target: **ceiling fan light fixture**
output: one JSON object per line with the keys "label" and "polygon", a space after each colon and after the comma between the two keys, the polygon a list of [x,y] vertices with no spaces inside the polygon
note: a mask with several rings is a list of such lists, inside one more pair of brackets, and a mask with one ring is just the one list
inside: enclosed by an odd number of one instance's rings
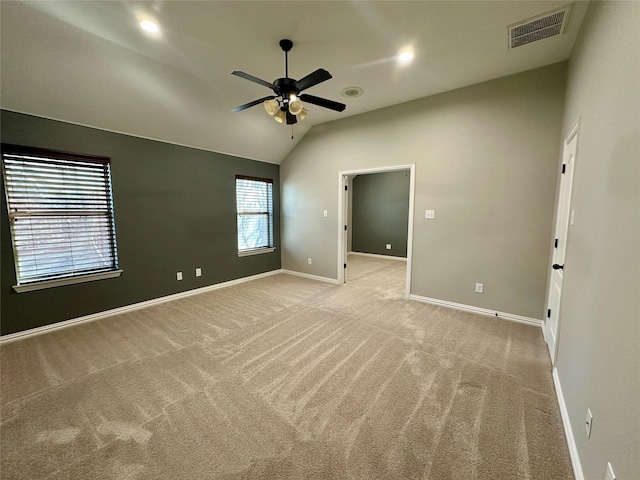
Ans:
{"label": "ceiling fan light fixture", "polygon": [[302,102],[294,95],[292,95],[289,100],[289,112],[294,115],[298,115],[302,112],[304,108]]}
{"label": "ceiling fan light fixture", "polygon": [[275,114],[273,117],[279,123],[284,123],[286,120],[286,111],[279,109]]}
{"label": "ceiling fan light fixture", "polygon": [[270,83],[264,80],[242,71],[232,71],[231,74],[268,88],[276,95],[266,96],[231,109],[232,112],[239,112],[262,103],[267,113],[279,123],[292,125],[305,118],[308,113],[301,101],[339,112],[345,111],[346,105],[335,101],[311,95],[305,93],[298,97],[301,92],[332,78],[331,74],[327,70],[320,68],[298,80],[289,77],[288,70],[288,53],[293,46],[293,41],[286,39],[280,40],[280,46],[285,55],[285,76],[277,79]]}
{"label": "ceiling fan light fixture", "polygon": [[269,115],[274,116],[280,109],[280,105],[277,99],[272,99],[270,100],[266,100],[263,104],[266,111]]}

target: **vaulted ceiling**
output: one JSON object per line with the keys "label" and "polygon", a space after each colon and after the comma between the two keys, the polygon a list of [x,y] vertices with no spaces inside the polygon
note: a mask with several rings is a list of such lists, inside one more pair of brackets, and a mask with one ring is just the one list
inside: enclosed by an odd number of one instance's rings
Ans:
{"label": "vaulted ceiling", "polygon": [[[566,1],[201,1],[104,2],[94,1],[0,1],[1,27],[1,108],[279,164],[313,126],[480,82],[566,60],[570,54],[587,6],[586,2],[574,2],[564,34],[509,50],[507,26],[566,5]],[[261,104],[235,114],[230,109],[272,93],[264,86],[230,75],[231,70],[241,70],[270,82],[284,75],[284,56],[277,42],[286,37],[295,43],[289,55],[289,76],[298,79],[319,68],[327,69],[334,77],[305,92],[347,104],[342,114],[310,104],[307,118],[292,128],[272,121]],[[162,31],[157,36],[146,34],[137,24],[143,17],[156,21]],[[403,66],[396,58],[404,47],[416,53],[413,62]],[[362,88],[365,94],[356,98],[343,98],[340,91],[353,85]]]}

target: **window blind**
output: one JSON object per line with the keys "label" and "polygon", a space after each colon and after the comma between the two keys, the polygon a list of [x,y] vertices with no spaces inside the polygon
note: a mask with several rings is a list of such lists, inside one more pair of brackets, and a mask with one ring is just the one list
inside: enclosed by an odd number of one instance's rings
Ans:
{"label": "window blind", "polygon": [[26,284],[117,270],[118,265],[112,201],[109,158],[93,157],[2,145],[3,169],[18,285]]}
{"label": "window blind", "polygon": [[273,180],[250,177],[236,176],[237,225],[238,243],[238,252],[240,253],[260,250],[274,247],[273,232]]}

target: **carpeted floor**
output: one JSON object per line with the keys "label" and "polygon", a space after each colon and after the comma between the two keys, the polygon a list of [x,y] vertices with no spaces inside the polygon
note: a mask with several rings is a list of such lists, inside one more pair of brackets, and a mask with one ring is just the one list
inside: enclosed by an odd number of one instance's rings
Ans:
{"label": "carpeted floor", "polygon": [[436,479],[573,479],[550,371],[550,362],[539,328],[404,300],[404,261],[350,256],[347,285],[339,286],[281,274],[1,346],[1,479],[37,479],[89,480],[94,479]]}

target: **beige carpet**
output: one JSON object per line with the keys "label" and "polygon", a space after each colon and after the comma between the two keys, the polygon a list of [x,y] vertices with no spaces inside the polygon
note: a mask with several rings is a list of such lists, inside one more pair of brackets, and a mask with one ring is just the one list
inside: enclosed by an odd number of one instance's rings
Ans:
{"label": "beige carpet", "polygon": [[347,284],[342,287],[281,274],[1,346],[1,479],[106,479],[491,479],[571,479],[572,472],[550,373],[550,362],[539,328],[403,300],[405,264],[401,261],[351,256]]}

